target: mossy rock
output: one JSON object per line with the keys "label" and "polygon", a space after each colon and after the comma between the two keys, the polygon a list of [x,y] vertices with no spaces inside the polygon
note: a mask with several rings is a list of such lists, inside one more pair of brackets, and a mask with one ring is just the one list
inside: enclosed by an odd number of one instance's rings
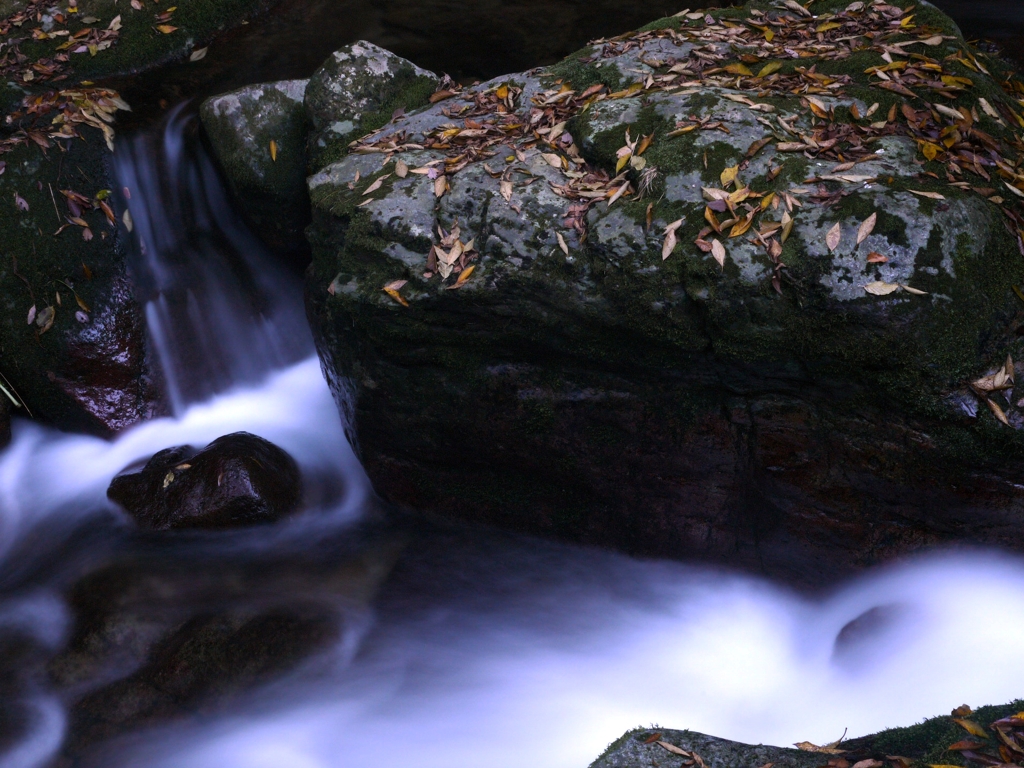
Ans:
{"label": "mossy rock", "polygon": [[309,206],[306,185],[306,141],[308,126],[304,102],[306,80],[292,80],[247,87],[208,99],[201,106],[200,115],[205,132],[227,179],[235,200],[258,236],[276,252],[295,256],[301,261],[305,250],[303,231],[309,220]]}
{"label": "mossy rock", "polygon": [[753,768],[767,764],[784,768],[820,768],[826,761],[818,754],[794,749],[760,745],[751,745],[684,730],[638,728],[628,732],[611,744],[600,757],[591,764],[590,768],[654,768],[679,761],[682,756],[677,756],[661,744],[667,744],[689,753],[696,753],[708,768]]}
{"label": "mossy rock", "polygon": [[312,128],[309,140],[309,158],[311,171],[316,171],[345,154],[350,141],[386,124],[397,110],[410,110],[425,105],[441,78],[386,50],[366,41],[358,41],[333,53],[310,79],[306,91],[306,105]]}
{"label": "mossy rock", "polygon": [[[100,209],[83,212],[81,217],[90,227],[69,226],[58,232],[72,214],[59,190],[71,189],[91,199],[112,187],[111,156],[101,132],[88,126],[82,130],[82,138],[56,144],[44,155],[37,146],[23,146],[4,156],[6,170],[0,177],[0,232],[6,244],[6,255],[0,266],[0,371],[27,407],[15,411],[66,428],[107,435],[150,416],[159,406],[159,398],[146,361],[143,317],[127,274],[127,233],[123,226],[111,226]],[[47,308],[55,314],[50,328],[28,320],[32,306],[37,322]],[[16,199],[23,199],[26,210],[20,208]]]}
{"label": "mossy rock", "polygon": [[[953,185],[904,133],[880,131],[855,167],[778,146],[822,126],[802,94],[737,87],[740,78],[723,75],[694,87],[648,88],[679,62],[695,62],[713,46],[697,49],[681,32],[704,27],[700,19],[670,18],[583,51],[553,68],[499,78],[391,121],[352,152],[311,175],[313,269],[308,274],[307,306],[324,367],[377,493],[392,501],[435,512],[647,554],[710,558],[813,584],[838,579],[858,568],[942,542],[963,541],[1023,548],[1024,418],[1012,398],[995,396],[1007,426],[966,385],[1021,354],[1022,305],[1013,288],[1024,283],[1024,257],[1002,210],[1012,205],[971,174]],[[497,142],[437,187],[442,161],[463,162],[444,142],[460,131],[497,118],[470,111],[505,84],[521,91],[512,114],[529,125],[535,103],[602,84],[618,92],[587,103],[567,119],[567,135],[590,171],[614,176],[627,137],[650,137],[642,162],[622,169],[634,190],[644,184],[648,192],[588,206],[584,238],[558,188],[571,182],[554,155],[568,153],[566,142]],[[844,58],[805,58],[776,66],[780,78],[814,76],[842,87],[820,89],[814,108],[845,118],[889,124],[903,99],[864,70],[887,62],[870,47]],[[721,188],[727,168],[764,203],[765,238],[791,205],[794,225],[775,262],[753,232],[709,234],[704,187]],[[915,38],[931,34],[928,53],[967,73],[957,57],[975,56],[949,19],[928,5],[917,9]],[[457,226],[479,254],[469,279],[441,278],[430,268],[440,232]],[[986,58],[992,77],[971,71],[972,87],[952,104],[980,110],[978,99],[1016,115],[999,82],[1009,76]],[[728,30],[752,14],[780,14],[767,2],[710,12]],[[979,111],[977,124],[1002,147],[1021,139],[1005,120]],[[697,246],[698,237],[721,239],[723,264]],[[756,58],[763,47],[720,44],[723,65],[739,49]],[[672,221],[680,244],[663,260],[665,229]],[[828,1],[816,13],[840,13],[850,4]],[[874,229],[860,238],[861,225],[874,213]],[[418,173],[398,174],[398,159]]]}
{"label": "mossy rock", "polygon": [[[1,157],[6,169],[0,179],[0,234],[8,249],[0,267],[0,295],[4,301],[0,325],[0,371],[26,407],[18,411],[63,428],[108,435],[161,411],[161,398],[146,359],[144,322],[127,272],[126,257],[129,234],[123,226],[109,224],[98,207],[78,215],[66,202],[60,190],[70,190],[91,200],[110,194],[114,186],[110,150],[100,130],[80,125],[78,139],[55,139],[46,150],[30,142]],[[84,89],[99,81],[152,69],[172,60],[181,59],[215,35],[269,5],[265,0],[186,0],[176,5],[165,32],[156,28],[165,9],[151,5],[142,11],[112,0],[81,0],[72,14],[64,2],[11,31],[23,37],[19,45],[28,73],[33,62],[52,61],[69,38],[55,33],[108,29],[120,16],[120,32],[110,46],[87,52],[64,51],[68,57],[55,78],[37,74],[25,81],[24,72],[9,72],[10,82],[0,83],[0,108],[9,116],[0,139],[25,126],[22,100],[60,89]],[[7,2],[1,10],[6,16],[26,9],[26,1]],[[27,322],[33,305],[36,319],[55,313],[53,324]],[[33,127],[48,130],[52,115],[41,114]],[[69,218],[80,218],[89,226],[67,226]],[[67,21],[54,20],[61,13]]]}

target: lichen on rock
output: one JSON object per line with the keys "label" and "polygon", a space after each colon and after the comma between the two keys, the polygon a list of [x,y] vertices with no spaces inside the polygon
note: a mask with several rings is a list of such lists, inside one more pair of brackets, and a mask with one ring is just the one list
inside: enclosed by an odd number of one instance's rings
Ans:
{"label": "lichen on rock", "polygon": [[930,6],[827,1],[808,15],[762,2],[660,20],[634,33],[598,42],[549,70],[533,70],[436,95],[432,104],[393,117],[311,176],[313,268],[309,274],[308,309],[328,377],[353,419],[353,436],[376,488],[388,499],[422,508],[644,553],[705,556],[796,578],[835,579],[854,568],[951,538],[1024,547],[1017,527],[1024,440],[1005,424],[1024,423],[1011,398],[988,394],[970,418],[962,406],[969,382],[1019,353],[1020,302],[1012,287],[1024,283],[1022,179],[1016,171],[1024,122],[1015,99],[1024,89],[998,62],[970,49],[949,19]]}

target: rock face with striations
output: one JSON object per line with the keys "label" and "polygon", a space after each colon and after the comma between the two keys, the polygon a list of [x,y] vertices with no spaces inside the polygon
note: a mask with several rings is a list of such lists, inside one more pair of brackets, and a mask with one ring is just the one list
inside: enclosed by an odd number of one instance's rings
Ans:
{"label": "rock face with striations", "polygon": [[288,453],[263,438],[243,432],[220,437],[198,452],[190,446],[181,446],[157,452],[141,469],[129,468],[114,478],[107,492],[108,497],[123,507],[141,526],[152,529],[199,528],[225,528],[272,522],[296,510],[301,498],[301,480],[298,466]]}
{"label": "rock face with striations", "polygon": [[805,13],[764,3],[660,20],[637,32],[595,44],[548,70],[521,73],[435,97],[435,104],[397,117],[311,176],[313,268],[308,276],[308,312],[327,374],[377,492],[392,502],[517,529],[659,555],[708,557],[803,581],[834,580],[860,566],[954,539],[1024,548],[1024,442],[1014,385],[1024,313],[1012,286],[1023,283],[1019,110],[1003,87],[1019,89],[1000,64],[970,49],[950,19],[929,5],[828,1]]}

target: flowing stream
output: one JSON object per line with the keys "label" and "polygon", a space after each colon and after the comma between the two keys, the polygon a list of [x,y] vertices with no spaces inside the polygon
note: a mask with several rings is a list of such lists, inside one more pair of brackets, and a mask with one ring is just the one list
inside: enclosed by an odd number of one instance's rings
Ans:
{"label": "flowing stream", "polygon": [[[12,445],[0,454],[0,767],[47,767],[81,728],[77,701],[132,675],[145,660],[120,661],[100,676],[75,685],[55,683],[54,660],[76,635],[69,593],[88,574],[128,563],[132,581],[167,578],[143,607],[150,618],[238,608],[258,600],[279,605],[312,600],[333,610],[338,632],[287,670],[262,678],[239,694],[180,716],[146,718],[79,749],[76,765],[135,768],[513,768],[583,768],[627,728],[655,723],[741,740],[785,745],[802,739],[821,743],[941,714],[960,704],[1002,703],[1021,695],[1024,682],[1024,559],[983,551],[938,553],[876,570],[822,595],[801,594],[756,578],[683,563],[644,561],[477,528],[424,520],[380,507],[350,448],[302,320],[301,285],[275,264],[238,220],[184,113],[175,113],[160,130],[119,146],[116,169],[139,236],[133,269],[172,402],[172,415],[147,422],[110,441],[63,433],[19,420]],[[273,527],[224,532],[141,534],[104,497],[110,478],[127,465],[171,445],[204,443],[238,429],[260,434],[291,452],[310,481],[306,511]],[[10,647],[27,648],[20,657],[3,655]]]}

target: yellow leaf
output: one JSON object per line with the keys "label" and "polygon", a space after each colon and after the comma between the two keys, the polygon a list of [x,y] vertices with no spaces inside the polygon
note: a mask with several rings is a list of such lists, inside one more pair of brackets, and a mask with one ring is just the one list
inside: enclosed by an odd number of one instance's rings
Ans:
{"label": "yellow leaf", "polygon": [[732,228],[729,234],[729,238],[739,237],[746,233],[752,225],[755,212],[751,212],[746,218],[736,223]]}
{"label": "yellow leaf", "polygon": [[[381,289],[395,301],[404,307],[408,307],[409,305],[407,301],[400,295],[397,288],[391,287],[395,284],[392,283]],[[404,285],[404,281],[397,281],[400,282]]]}
{"label": "yellow leaf", "polygon": [[775,193],[773,192],[768,194],[762,199],[760,204],[761,210],[766,210],[771,204],[775,198]]}
{"label": "yellow leaf", "polygon": [[959,725],[972,735],[983,738],[987,738],[988,734],[984,728],[974,721],[962,718],[953,718],[954,722]]}
{"label": "yellow leaf", "polygon": [[176,31],[179,28],[169,25],[163,24],[156,27],[157,30],[164,34],[170,34]]}
{"label": "yellow leaf", "polygon": [[772,42],[775,36],[774,30],[768,29],[764,32],[764,36],[767,42]]}
{"label": "yellow leaf", "polygon": [[269,144],[270,153],[272,161],[276,162],[277,152],[277,145],[275,140],[271,140]]}
{"label": "yellow leaf", "polygon": [[922,142],[921,147],[922,153],[928,161],[933,161],[941,151],[941,148],[933,143],[929,142]]}
{"label": "yellow leaf", "polygon": [[745,65],[740,63],[732,64],[725,67],[724,70],[732,74],[743,76],[753,76],[753,72]]}
{"label": "yellow leaf", "polygon": [[508,97],[509,93],[509,89],[507,84],[503,84],[496,89],[496,94],[499,99],[504,100]]}
{"label": "yellow leaf", "polygon": [[841,28],[841,24],[834,22],[828,22],[820,24],[816,29],[816,32],[819,33],[825,32]]}
{"label": "yellow leaf", "polygon": [[454,289],[462,287],[469,278],[475,269],[475,265],[469,265],[460,273],[456,281],[452,286],[448,286],[448,290]]}
{"label": "yellow leaf", "polygon": [[728,167],[724,169],[720,176],[721,183],[724,189],[736,181],[739,169],[739,165],[736,166]]}
{"label": "yellow leaf", "polygon": [[782,62],[774,61],[767,64],[757,73],[757,77],[762,78],[772,74],[778,71],[782,68]]}

